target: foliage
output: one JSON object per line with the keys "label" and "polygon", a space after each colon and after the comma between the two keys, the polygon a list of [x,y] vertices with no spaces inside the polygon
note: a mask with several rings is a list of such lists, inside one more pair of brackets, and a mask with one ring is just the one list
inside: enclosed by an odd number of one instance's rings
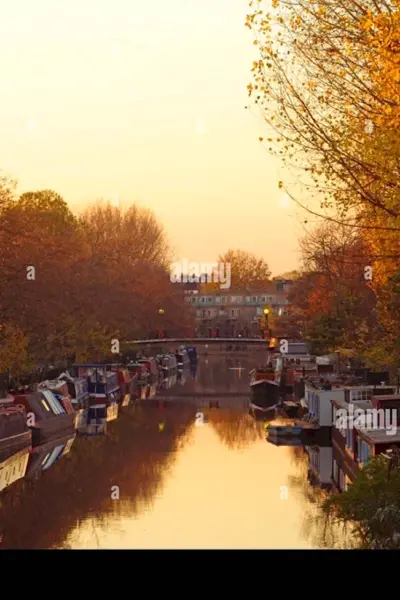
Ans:
{"label": "foliage", "polygon": [[374,457],[363,467],[355,481],[348,488],[346,492],[328,497],[323,504],[324,511],[333,519],[352,524],[363,548],[386,549],[400,549],[400,500],[398,491],[400,486],[400,470],[393,468],[388,478],[389,461],[381,455]]}
{"label": "foliage", "polygon": [[[122,346],[124,341],[148,336],[150,332],[161,327],[169,332],[182,334],[193,330],[193,320],[180,289],[169,281],[168,268],[170,252],[164,231],[153,214],[134,205],[125,212],[113,207],[96,205],[90,208],[79,218],[75,217],[62,197],[50,190],[28,192],[14,199],[11,185],[5,180],[0,182],[0,218],[4,226],[0,232],[0,323],[5,326],[0,358],[0,367],[18,373],[31,365],[58,364],[62,366],[73,358],[77,360],[98,359],[110,353],[112,340],[117,338]],[[35,276],[28,278],[28,272],[33,267]],[[159,308],[164,308],[164,313],[160,317]]]}
{"label": "foliage", "polygon": [[251,253],[240,250],[230,250],[219,256],[219,263],[231,264],[231,288],[241,290],[261,289],[270,278],[271,273],[267,263],[262,259]]}

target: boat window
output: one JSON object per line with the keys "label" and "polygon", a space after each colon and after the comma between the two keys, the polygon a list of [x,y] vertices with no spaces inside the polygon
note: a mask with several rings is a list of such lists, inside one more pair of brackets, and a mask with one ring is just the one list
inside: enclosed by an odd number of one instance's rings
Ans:
{"label": "boat window", "polygon": [[51,408],[52,412],[57,415],[65,413],[65,412],[61,405],[55,397],[50,391],[47,390],[42,392]]}
{"label": "boat window", "polygon": [[48,412],[52,412],[51,411],[45,400],[42,397],[41,402],[45,408]]}

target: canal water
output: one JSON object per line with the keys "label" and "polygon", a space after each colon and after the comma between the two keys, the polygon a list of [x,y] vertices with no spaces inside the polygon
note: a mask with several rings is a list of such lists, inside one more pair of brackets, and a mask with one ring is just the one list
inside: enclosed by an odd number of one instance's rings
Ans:
{"label": "canal water", "polygon": [[[263,424],[254,420],[248,412],[249,370],[256,365],[249,357],[226,358],[212,356],[201,358],[196,372],[188,370],[182,381],[154,396],[155,389],[134,407],[124,409],[117,421],[110,423],[106,436],[82,437],[30,457],[25,476],[0,491],[0,548],[111,549],[296,549],[346,547],[348,543],[342,531],[327,526],[319,505],[322,491],[309,483],[309,458],[304,448],[275,446],[267,442]],[[210,401],[220,401],[220,408],[207,408]]]}

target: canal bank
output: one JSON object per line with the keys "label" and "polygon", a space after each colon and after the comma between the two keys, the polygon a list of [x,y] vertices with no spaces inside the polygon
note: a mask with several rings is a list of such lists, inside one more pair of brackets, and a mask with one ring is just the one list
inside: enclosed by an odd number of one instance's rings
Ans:
{"label": "canal bank", "polygon": [[[124,412],[108,429],[107,436],[76,439],[67,453],[32,480],[21,479],[0,493],[0,522],[1,548],[301,548],[336,547],[344,543],[339,534],[327,543],[323,516],[314,502],[318,494],[308,481],[308,460],[303,448],[277,447],[267,443],[263,423],[257,423],[239,406],[208,410],[205,425],[196,425],[196,407],[171,404],[162,409],[144,402]],[[189,372],[184,385],[173,387],[173,393],[225,389],[248,390],[248,373],[251,363],[220,360],[216,357],[200,363],[194,378]]]}

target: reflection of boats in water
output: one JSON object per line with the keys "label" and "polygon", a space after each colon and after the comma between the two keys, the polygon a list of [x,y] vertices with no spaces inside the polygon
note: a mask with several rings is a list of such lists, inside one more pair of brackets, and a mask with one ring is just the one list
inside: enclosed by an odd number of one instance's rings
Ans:
{"label": "reflection of boats in water", "polygon": [[55,462],[67,454],[68,454],[76,437],[76,433],[74,433],[41,445],[34,448],[30,454],[28,466],[26,472],[26,479],[33,479],[38,477],[42,471],[46,470],[52,466]]}
{"label": "reflection of boats in water", "polygon": [[154,398],[157,392],[157,383],[154,383],[147,386],[146,387],[146,398]]}
{"label": "reflection of boats in water", "polygon": [[271,407],[263,408],[259,407],[251,402],[250,401],[249,413],[254,419],[264,421],[270,421],[275,419],[277,415],[276,414],[276,407],[275,405]]}
{"label": "reflection of boats in water", "polygon": [[178,378],[176,372],[175,375],[169,377],[164,379],[160,382],[160,386],[159,386],[161,390],[166,390],[171,388],[175,385],[176,385]]}
{"label": "reflection of boats in water", "polygon": [[25,448],[13,452],[9,450],[0,453],[0,492],[4,489],[25,476],[31,450],[31,446],[26,446]]}
{"label": "reflection of boats in water", "polygon": [[286,437],[282,435],[277,436],[275,435],[268,435],[267,440],[270,443],[277,446],[303,446],[304,442],[301,438],[301,436],[290,436]]}

